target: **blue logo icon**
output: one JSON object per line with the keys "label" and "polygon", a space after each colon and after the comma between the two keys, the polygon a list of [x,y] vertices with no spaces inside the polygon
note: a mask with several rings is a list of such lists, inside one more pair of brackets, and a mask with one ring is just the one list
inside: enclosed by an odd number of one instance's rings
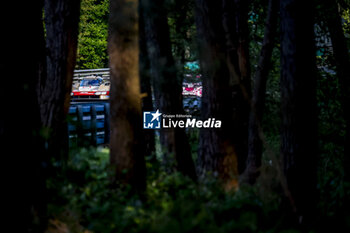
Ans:
{"label": "blue logo icon", "polygon": [[143,128],[146,129],[160,129],[161,127],[161,112],[160,114],[158,109],[157,111],[149,112],[143,112],[143,121],[144,125]]}

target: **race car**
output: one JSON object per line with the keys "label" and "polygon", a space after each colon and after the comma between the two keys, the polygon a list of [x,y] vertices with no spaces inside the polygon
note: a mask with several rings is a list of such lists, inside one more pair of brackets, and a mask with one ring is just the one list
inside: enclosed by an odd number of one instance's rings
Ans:
{"label": "race car", "polygon": [[72,100],[73,99],[109,99],[109,95],[110,83],[108,80],[103,79],[99,76],[88,76],[83,78],[79,81],[76,81],[73,85],[73,89],[71,93]]}
{"label": "race car", "polygon": [[[77,101],[89,99],[95,100],[99,99],[101,100],[105,100],[109,99],[110,83],[109,70],[107,67],[102,69],[78,70],[74,70],[73,85],[71,96],[71,101]],[[184,78],[182,89],[182,95],[190,97],[202,97],[202,89],[201,74],[186,74]]]}
{"label": "race car", "polygon": [[196,96],[201,97],[202,95],[202,87],[201,82],[193,83],[188,83],[184,82],[183,85],[183,90],[182,95],[187,96]]}

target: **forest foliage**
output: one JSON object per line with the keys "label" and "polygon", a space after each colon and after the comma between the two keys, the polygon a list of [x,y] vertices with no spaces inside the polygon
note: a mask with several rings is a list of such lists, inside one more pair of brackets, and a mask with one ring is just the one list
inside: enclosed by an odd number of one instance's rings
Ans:
{"label": "forest foliage", "polygon": [[108,67],[107,41],[108,33],[109,0],[82,0],[81,3],[80,21],[79,28],[78,45],[77,56],[77,60],[76,69],[89,69],[104,68]]}
{"label": "forest foliage", "polygon": [[288,217],[281,209],[281,198],[264,181],[256,187],[244,186],[237,192],[225,192],[214,177],[209,177],[199,185],[189,178],[178,172],[169,174],[162,168],[147,159],[147,166],[148,170],[146,196],[147,201],[142,200],[139,196],[130,195],[129,191],[131,187],[126,187],[122,190],[110,190],[110,177],[114,174],[108,162],[109,158],[108,150],[101,148],[86,148],[77,150],[71,153],[67,169],[62,176],[49,180],[48,185],[50,195],[53,199],[49,200],[49,211],[54,218],[51,222],[51,230],[55,229],[60,226],[73,232],[82,232],[87,229],[93,232],[206,232],[229,232],[233,231],[244,232],[299,232],[296,228],[288,225]]}
{"label": "forest foliage", "polygon": [[[280,108],[284,101],[281,90],[287,82],[281,80],[281,72],[284,68],[280,26],[276,27],[276,34],[272,40],[274,45],[266,84],[264,113],[261,122],[259,134],[263,148],[258,174],[253,185],[241,181],[238,175],[231,180],[238,181],[228,189],[221,174],[220,160],[216,158],[206,167],[213,166],[212,170],[198,166],[199,150],[212,145],[200,139],[220,139],[221,134],[212,134],[207,137],[198,129],[189,129],[178,134],[177,142],[186,139],[187,152],[197,171],[201,169],[201,176],[186,176],[185,168],[176,166],[184,154],[166,151],[164,140],[175,148],[172,133],[162,139],[162,131],[154,134],[155,145],[151,154],[143,154],[142,161],[147,171],[146,176],[143,172],[144,190],[134,190],[138,180],[121,185],[118,181],[130,173],[128,169],[120,169],[118,175],[109,146],[102,147],[70,148],[65,158],[48,156],[40,162],[41,155],[31,162],[36,164],[43,172],[45,181],[45,215],[43,222],[48,221],[46,232],[227,232],[281,232],[285,233],[308,232],[344,232],[350,230],[350,182],[346,179],[345,152],[349,120],[346,114],[343,85],[338,69],[339,63],[330,39],[330,31],[327,14],[332,15],[324,5],[327,1],[318,0],[316,4],[314,31],[315,35],[315,89],[316,111],[313,123],[317,124],[317,146],[314,163],[317,177],[314,200],[316,204],[312,221],[304,223],[302,217],[296,220],[297,212],[289,192],[284,175],[281,128],[284,116],[289,115]],[[199,10],[214,10],[198,4],[212,2],[203,0],[164,0],[157,10],[168,20],[161,25],[153,18],[146,29],[147,38],[140,38],[140,45],[148,39],[148,44],[162,44],[165,37],[170,47],[165,49],[171,64],[169,69],[160,53],[147,46],[149,59],[157,60],[163,67],[152,67],[152,63],[146,65],[146,74],[159,74],[158,81],[153,76],[149,85],[156,83],[169,88],[158,96],[165,97],[159,106],[172,108],[170,96],[182,79],[184,74],[199,75],[203,70],[203,57],[198,36],[198,28],[207,26],[217,19],[211,15],[205,23],[197,19]],[[240,102],[232,97],[241,89],[225,93],[235,81],[209,76],[217,71],[233,76],[244,72],[244,68],[250,72],[248,87],[257,85],[254,75],[259,68],[268,15],[268,0],[250,1],[246,6],[239,0],[231,1],[248,7],[247,14],[234,20],[248,19],[234,33],[243,37],[241,33],[247,28],[247,38],[235,41],[234,47],[224,43],[231,35],[229,30],[214,27],[206,34],[207,44],[213,46],[204,52],[222,60],[210,63],[205,85],[212,85],[211,96],[215,100],[216,94]],[[108,67],[111,60],[108,55],[108,47],[114,42],[107,42],[111,35],[111,24],[118,21],[118,17],[110,19],[110,0],[81,0],[76,69],[91,69]],[[346,44],[350,49],[350,18],[349,1],[338,0],[337,6],[342,27]],[[198,118],[209,105],[214,113],[220,104],[209,100],[200,106],[193,106],[188,110]],[[227,46],[239,55],[237,59],[246,58],[236,64],[237,60],[223,58],[221,49]],[[132,118],[137,123],[142,104],[131,110]],[[230,140],[242,139],[231,128],[225,136]],[[239,46],[247,46],[248,54],[244,57],[236,51]],[[128,109],[132,104],[121,104],[116,97],[111,103]],[[238,115],[231,101],[222,106],[231,106],[232,119]],[[151,34],[161,29],[169,30],[169,36]],[[135,103],[140,100],[135,87],[133,94],[125,95],[132,100],[137,96]],[[35,219],[30,227],[39,229],[43,223]],[[131,123],[121,114],[112,111],[114,116]],[[133,33],[129,33],[122,42],[128,44]],[[195,71],[189,68],[189,64],[201,64]],[[143,136],[129,133],[130,138],[139,139]],[[230,70],[232,64],[241,71],[235,73]],[[130,176],[138,172],[140,167],[134,166]],[[173,75],[174,80],[164,79],[164,74]],[[143,152],[143,143],[138,144],[137,152]],[[304,180],[298,180],[294,186],[305,184]],[[31,209],[36,203],[30,203],[29,213],[36,212]],[[138,59],[133,46],[133,59]],[[31,182],[39,187],[34,176]],[[114,92],[119,97],[126,93]],[[119,82],[124,88],[128,82]],[[227,34],[214,34],[221,30]],[[28,135],[32,134],[32,128],[28,128]],[[34,142],[41,135],[37,132]],[[229,5],[230,1],[218,1]],[[124,150],[126,146],[113,148]],[[116,137],[122,141],[127,137]],[[217,110],[222,114],[226,109]],[[175,101],[183,101],[179,96]],[[183,106],[175,106],[182,111]],[[224,142],[220,146],[226,150]],[[134,124],[125,128],[132,129]],[[243,63],[249,67],[240,67]],[[219,164],[215,169],[214,162]],[[119,46],[120,52],[125,50]],[[190,101],[200,103],[194,99]]]}
{"label": "forest foliage", "polygon": [[[57,224],[62,224],[73,232],[80,232],[86,229],[96,232],[272,232],[301,232],[289,220],[290,216],[284,211],[281,182],[278,178],[280,174],[280,138],[279,131],[281,119],[280,104],[281,100],[280,85],[280,43],[277,35],[274,40],[276,44],[272,54],[271,68],[268,78],[266,92],[266,104],[262,125],[265,136],[261,173],[255,186],[242,185],[238,192],[225,192],[214,177],[209,176],[199,184],[177,172],[169,175],[160,163],[155,163],[150,157],[146,157],[147,176],[146,201],[139,197],[129,195],[129,187],[119,190],[110,190],[110,178],[113,174],[108,161],[108,150],[101,148],[78,149],[71,152],[64,175],[48,179],[48,189],[53,199],[49,200],[49,211],[58,222],[51,221],[53,229]],[[317,39],[317,64],[318,70],[317,93],[319,153],[317,188],[320,194],[317,208],[319,209],[318,224],[313,230],[319,232],[329,231],[328,224],[342,224],[350,217],[349,212],[339,212],[345,200],[350,194],[350,184],[344,181],[344,172],[342,168],[345,124],[341,108],[341,95],[332,50],[327,39],[327,28],[322,24],[323,14],[317,14],[319,21]],[[108,17],[108,0],[82,0],[78,49],[77,68],[82,69],[108,67],[107,43]],[[179,67],[184,67],[184,63],[198,60],[196,40],[196,29],[194,19],[194,1],[167,1],[168,21],[173,55]],[[264,34],[267,1],[254,1],[249,11],[248,21],[250,42],[249,46],[252,74],[256,70]],[[196,162],[199,136],[198,130],[188,131],[193,160]],[[345,36],[348,38],[350,33],[349,20],[349,9],[341,8]],[[160,162],[162,158],[158,137],[156,145],[156,156]],[[200,111],[197,107],[193,111]]]}

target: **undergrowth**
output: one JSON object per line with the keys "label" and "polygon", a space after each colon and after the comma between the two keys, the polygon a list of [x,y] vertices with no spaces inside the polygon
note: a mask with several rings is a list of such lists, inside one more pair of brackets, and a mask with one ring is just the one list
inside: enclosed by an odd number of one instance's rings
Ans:
{"label": "undergrowth", "polygon": [[[147,162],[148,174],[145,198],[140,198],[135,195],[131,195],[127,187],[123,189],[111,189],[110,180],[113,175],[109,166],[109,149],[97,148],[75,150],[77,151],[71,153],[68,163],[62,174],[48,179],[47,185],[50,198],[48,212],[50,220],[49,232],[97,232],[101,233],[118,232],[235,232],[299,232],[287,223],[287,217],[281,209],[281,195],[278,195],[278,188],[275,190],[271,189],[272,185],[266,186],[266,174],[254,187],[246,186],[241,186],[239,190],[234,192],[224,192],[221,188],[220,183],[213,177],[208,176],[203,182],[195,183],[190,179],[178,173],[168,174],[156,165]],[[265,170],[271,170],[267,164]]]}

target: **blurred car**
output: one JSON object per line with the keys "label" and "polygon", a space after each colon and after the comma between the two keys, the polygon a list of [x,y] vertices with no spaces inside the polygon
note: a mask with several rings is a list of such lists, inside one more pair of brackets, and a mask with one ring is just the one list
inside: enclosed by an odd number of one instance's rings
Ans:
{"label": "blurred car", "polygon": [[88,76],[83,78],[78,82],[73,83],[73,89],[71,95],[72,99],[109,99],[109,96],[110,82],[98,76]]}
{"label": "blurred car", "polygon": [[201,82],[191,83],[184,82],[183,85],[183,89],[182,94],[185,96],[194,96],[201,97],[202,95],[202,86]]}
{"label": "blurred car", "polygon": [[[83,77],[79,76],[73,79],[73,86],[71,96],[72,101],[77,101],[87,99],[94,99],[94,100],[98,99],[105,100],[109,99],[110,83],[109,76],[103,78],[95,74],[91,75]],[[202,88],[201,75],[186,74],[184,78],[182,89],[182,95],[189,97],[202,97]]]}

